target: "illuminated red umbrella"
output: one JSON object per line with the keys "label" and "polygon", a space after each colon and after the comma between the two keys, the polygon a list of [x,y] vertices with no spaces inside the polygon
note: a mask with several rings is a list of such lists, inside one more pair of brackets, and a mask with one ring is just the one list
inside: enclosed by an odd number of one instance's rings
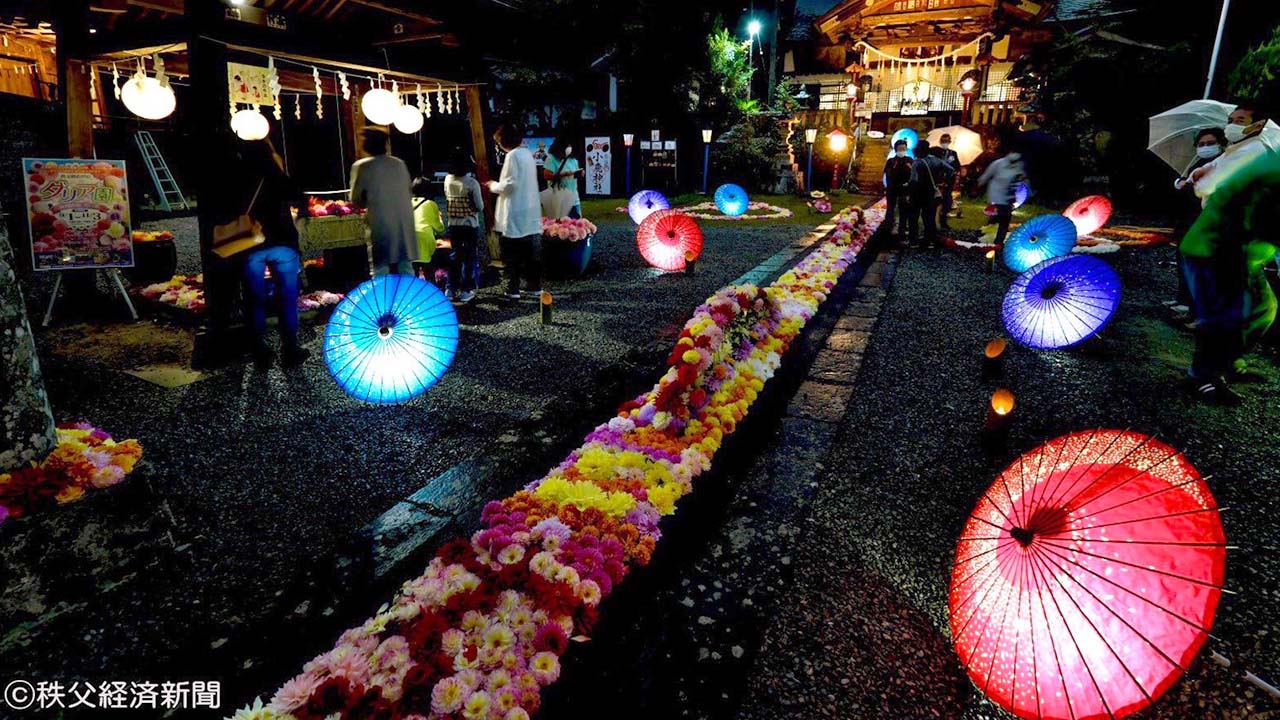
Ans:
{"label": "illuminated red umbrella", "polygon": [[647,262],[654,267],[668,271],[679,271],[685,269],[686,259],[695,260],[700,255],[703,244],[702,232],[695,220],[676,209],[654,211],[644,219],[637,231],[637,244],[640,252]]}
{"label": "illuminated red umbrella", "polygon": [[951,635],[972,680],[992,701],[1021,718],[1079,720],[1125,717],[1150,705],[1173,685],[1206,641],[1222,591],[1226,547],[1218,509],[1206,483],[1179,452],[1149,436],[1126,431],[1100,430],[1062,436],[1022,456],[1005,470],[977,504],[960,538],[949,596]]}
{"label": "illuminated red umbrella", "polygon": [[1069,219],[1076,225],[1077,235],[1081,237],[1092,234],[1104,226],[1110,218],[1113,210],[1112,205],[1108,198],[1098,195],[1092,195],[1080,198],[1073,202],[1063,211],[1063,215]]}

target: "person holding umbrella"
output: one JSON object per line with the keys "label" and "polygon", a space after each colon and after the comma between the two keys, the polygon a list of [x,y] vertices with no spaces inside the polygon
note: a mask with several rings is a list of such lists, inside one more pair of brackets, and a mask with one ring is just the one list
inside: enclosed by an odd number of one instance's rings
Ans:
{"label": "person holding umbrella", "polygon": [[[1248,153],[1230,153],[1234,158],[1217,168],[1215,186],[1204,197],[1204,208],[1179,245],[1197,319],[1195,352],[1188,373],[1196,397],[1212,404],[1237,405],[1242,399],[1231,387],[1231,383],[1255,381],[1260,378],[1247,371],[1242,356],[1265,334],[1276,318],[1277,301],[1262,270],[1280,251],[1280,144],[1271,139],[1258,138],[1256,147]],[[1227,154],[1213,163],[1221,163]]]}
{"label": "person holding umbrella", "polygon": [[[1175,209],[1174,238],[1180,242],[1201,212],[1201,203],[1194,193],[1194,187],[1190,180],[1190,174],[1222,154],[1228,143],[1223,131],[1215,126],[1199,130],[1194,140],[1197,157],[1188,168],[1186,173],[1175,180],[1174,186],[1179,192]],[[1184,317],[1190,312],[1191,298],[1186,282],[1183,259],[1179,253],[1178,262],[1178,273],[1179,286],[1175,298],[1164,303],[1173,312]]]}
{"label": "person holding umbrella", "polygon": [[961,170],[961,163],[958,153],[952,149],[952,137],[950,133],[945,133],[941,136],[937,156],[952,169],[949,182],[940,188],[942,193],[941,197],[939,226],[944,230],[950,230],[948,218],[953,208],[953,196],[956,179]]}

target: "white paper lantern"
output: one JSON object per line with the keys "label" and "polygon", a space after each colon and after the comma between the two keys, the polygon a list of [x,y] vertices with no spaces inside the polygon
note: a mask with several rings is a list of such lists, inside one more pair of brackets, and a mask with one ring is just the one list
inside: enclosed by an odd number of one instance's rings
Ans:
{"label": "white paper lantern", "polygon": [[236,112],[231,119],[231,128],[241,140],[251,141],[263,140],[268,135],[270,127],[266,118],[256,109],[244,109]]}
{"label": "white paper lantern", "polygon": [[137,116],[151,120],[159,120],[169,116],[176,108],[176,100],[173,88],[161,85],[157,79],[139,72],[130,77],[124,84],[120,96],[124,105]]}
{"label": "white paper lantern", "polygon": [[387,90],[380,88],[374,88],[365,93],[361,100],[361,108],[364,115],[374,125],[391,125],[396,121],[398,108],[400,104],[396,95]]}
{"label": "white paper lantern", "polygon": [[416,107],[406,104],[397,107],[394,126],[397,130],[405,134],[414,134],[420,131],[424,124],[424,119],[422,114]]}

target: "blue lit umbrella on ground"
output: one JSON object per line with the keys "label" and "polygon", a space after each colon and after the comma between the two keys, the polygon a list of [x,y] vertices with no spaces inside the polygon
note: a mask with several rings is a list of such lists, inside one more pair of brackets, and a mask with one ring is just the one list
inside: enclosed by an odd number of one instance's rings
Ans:
{"label": "blue lit umbrella on ground", "polygon": [[1042,349],[1055,349],[1074,345],[1099,332],[1112,317],[1119,304],[1121,287],[1118,275],[1108,264],[1096,258],[1084,255],[1050,258],[1017,277],[1004,298],[1002,312],[1004,323],[1011,336],[1026,346]]}
{"label": "blue lit umbrella on ground", "polygon": [[1015,185],[1015,191],[1013,208],[1015,209],[1019,208],[1027,202],[1030,193],[1029,186],[1024,182],[1020,182]]}
{"label": "blue lit umbrella on ground", "polygon": [[1016,272],[1023,272],[1044,260],[1069,254],[1077,241],[1076,225],[1069,219],[1061,215],[1053,214],[1046,214],[1032,218],[1010,234],[1003,251],[1003,260],[1008,267]]}
{"label": "blue lit umbrella on ground", "polygon": [[422,279],[405,275],[387,275],[364,282],[337,305],[326,328],[324,343],[324,357],[330,372],[343,390],[357,399],[380,404],[390,404],[404,402],[423,392],[440,379],[451,363],[456,353],[459,335],[457,316],[450,302],[436,286]]}
{"label": "blue lit umbrella on ground", "polygon": [[670,208],[670,204],[667,198],[660,192],[653,190],[641,190],[631,197],[628,206],[628,214],[638,226],[653,212]]}
{"label": "blue lit umbrella on ground", "polygon": [[740,216],[747,211],[749,204],[749,198],[747,192],[740,186],[732,183],[721,185],[714,194],[714,200],[717,207],[724,215],[732,217]]}

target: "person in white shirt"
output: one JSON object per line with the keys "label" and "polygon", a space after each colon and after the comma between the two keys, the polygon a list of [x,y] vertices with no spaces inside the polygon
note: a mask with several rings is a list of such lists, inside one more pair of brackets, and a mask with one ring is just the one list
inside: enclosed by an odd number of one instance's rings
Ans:
{"label": "person in white shirt", "polygon": [[978,183],[986,186],[989,203],[995,207],[998,226],[995,241],[996,250],[1001,249],[1007,236],[1011,220],[1017,184],[1025,179],[1025,167],[1021,158],[1021,154],[1010,150],[1007,154],[991,163],[979,178]]}
{"label": "person in white shirt", "polygon": [[506,298],[520,299],[520,281],[524,278],[526,294],[536,295],[541,293],[540,239],[541,235],[541,210],[535,159],[528,149],[522,146],[520,133],[511,124],[502,124],[494,134],[495,141],[507,152],[499,180],[489,182],[489,190],[497,196],[495,208],[495,229],[500,235],[500,250],[506,276]]}
{"label": "person in white shirt", "polygon": [[351,202],[357,207],[367,209],[366,222],[369,226],[375,276],[386,275],[394,267],[399,274],[413,275],[412,263],[419,258],[416,229],[413,216],[412,181],[406,165],[403,161],[389,154],[389,137],[386,131],[375,127],[366,127],[362,137],[364,150],[370,156],[357,161],[351,168]]}

